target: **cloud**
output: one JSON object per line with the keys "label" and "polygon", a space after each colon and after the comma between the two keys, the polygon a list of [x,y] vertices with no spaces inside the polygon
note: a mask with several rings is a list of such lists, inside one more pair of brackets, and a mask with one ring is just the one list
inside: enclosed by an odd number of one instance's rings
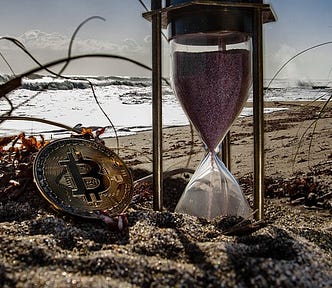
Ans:
{"label": "cloud", "polygon": [[[110,41],[105,41],[93,39],[83,39],[76,37],[73,43],[73,52],[80,53],[103,53],[138,54],[145,53],[147,48],[150,44],[147,37],[140,43],[139,43],[133,39],[125,39],[117,43],[114,43]],[[29,50],[42,50],[63,51],[67,51],[70,43],[70,38],[58,33],[48,33],[38,30],[30,30],[16,38]],[[2,41],[0,44],[0,49],[12,49],[13,45],[8,42]]]}
{"label": "cloud", "polygon": [[[106,41],[94,39],[83,39],[77,36],[74,40],[72,48],[72,55],[96,53],[114,54],[128,57],[149,65],[151,48],[150,50],[151,43],[146,39],[139,42],[133,39],[126,38],[116,43],[110,41]],[[46,63],[56,59],[62,58],[67,56],[70,41],[70,37],[65,36],[58,33],[48,33],[38,30],[30,30],[16,38],[41,62]],[[126,74],[125,69],[132,70],[136,73],[136,69],[133,65],[129,65],[125,63],[122,65],[110,65],[108,61],[106,63],[93,59],[88,62],[80,61],[71,64],[71,73],[89,73],[93,69],[95,73],[100,74],[106,71],[115,75]],[[25,71],[36,65],[29,58],[10,42],[6,41],[0,41],[0,51],[4,53],[9,63],[14,66],[15,71]],[[0,63],[0,70],[6,70],[4,63]],[[141,73],[138,69],[137,73]],[[82,63],[81,68],[79,63]]]}
{"label": "cloud", "polygon": [[20,41],[28,48],[37,49],[35,48],[48,49],[57,49],[61,50],[65,48],[68,44],[68,39],[64,36],[58,33],[46,33],[39,30],[30,30],[18,37],[19,42]]}

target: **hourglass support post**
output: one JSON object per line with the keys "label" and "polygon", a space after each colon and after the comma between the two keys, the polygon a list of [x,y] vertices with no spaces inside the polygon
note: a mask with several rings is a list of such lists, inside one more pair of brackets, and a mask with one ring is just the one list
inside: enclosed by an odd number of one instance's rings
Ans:
{"label": "hourglass support post", "polygon": [[221,148],[221,152],[222,160],[225,165],[228,169],[230,172],[231,170],[231,155],[230,138],[230,130],[225,136],[222,142]]}
{"label": "hourglass support post", "polygon": [[[162,76],[161,44],[161,13],[154,13],[151,20],[152,20],[152,106],[153,146],[153,207],[155,211],[162,211],[163,205],[163,178],[162,155],[162,84],[161,80]],[[151,0],[151,10],[156,10],[162,7],[162,0]]]}
{"label": "hourglass support post", "polygon": [[254,146],[254,211],[256,211],[254,215],[255,220],[259,221],[264,219],[264,110],[263,87],[263,33],[262,28],[263,24],[262,13],[260,9],[256,9],[255,12],[254,26],[253,45],[253,106]]}

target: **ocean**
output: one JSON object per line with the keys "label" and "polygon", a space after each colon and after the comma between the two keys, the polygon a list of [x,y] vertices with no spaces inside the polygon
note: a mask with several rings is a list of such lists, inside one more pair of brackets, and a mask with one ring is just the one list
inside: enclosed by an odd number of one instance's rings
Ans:
{"label": "ocean", "polygon": [[[51,76],[34,75],[28,79],[24,79],[23,86],[7,95],[15,108],[11,115],[41,118],[64,124],[71,127],[79,125],[85,127],[109,127],[103,137],[113,137],[115,133],[110,122],[98,106],[97,101],[113,124],[119,136],[134,134],[138,132],[151,129],[152,123],[151,78],[113,76],[85,77],[93,84],[96,100],[88,82],[80,79],[69,80],[65,79],[56,79]],[[331,93],[332,89],[327,81],[321,80],[308,82],[300,81],[293,81],[286,79],[278,79],[273,81],[265,91],[265,101],[312,101],[316,99],[320,101],[327,100]],[[67,131],[55,126],[33,121],[8,120],[0,124],[0,136],[16,135],[24,131],[28,135],[42,134],[47,138],[58,138],[70,135]],[[187,125],[189,122],[171,88],[164,82],[163,87],[163,126],[167,127]],[[4,115],[11,107],[3,97],[0,101],[0,115]],[[245,107],[241,113],[240,117],[252,115],[252,108]],[[278,108],[269,108],[264,111],[269,114]],[[6,75],[1,75],[0,82],[6,81]],[[250,95],[248,102],[253,101]],[[264,85],[268,85],[269,79]]]}

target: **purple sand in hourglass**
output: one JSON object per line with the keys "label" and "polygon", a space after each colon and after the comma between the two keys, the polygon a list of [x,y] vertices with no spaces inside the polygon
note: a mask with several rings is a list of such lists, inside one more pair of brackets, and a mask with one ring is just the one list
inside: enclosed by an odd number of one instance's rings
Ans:
{"label": "purple sand in hourglass", "polygon": [[175,91],[179,100],[192,123],[200,134],[204,143],[211,152],[215,149],[229,129],[235,119],[241,111],[248,96],[248,91],[251,84],[251,75],[250,56],[249,51],[242,49],[233,49],[235,50],[192,53],[184,52],[174,52],[174,69],[173,78]]}

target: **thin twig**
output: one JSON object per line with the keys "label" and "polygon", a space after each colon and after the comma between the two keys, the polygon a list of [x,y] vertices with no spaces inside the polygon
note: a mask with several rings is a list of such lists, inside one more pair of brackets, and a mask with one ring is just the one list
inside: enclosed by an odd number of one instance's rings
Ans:
{"label": "thin twig", "polygon": [[[332,40],[327,42],[321,43],[310,47],[301,51],[290,58],[281,66],[273,76],[269,82],[267,86],[268,90],[271,84],[276,78],[283,69],[293,60],[299,56],[309,51],[323,46],[332,44]],[[317,122],[320,118],[327,105],[331,100],[332,99],[331,95],[325,103],[320,112],[318,116],[310,126],[306,129],[304,133],[301,137],[299,141],[299,145],[295,154],[293,162],[293,167],[295,164],[296,158],[298,154],[300,147],[304,137],[310,128],[314,125],[314,129],[313,131],[314,133],[317,123]],[[309,152],[308,159],[310,159],[310,152],[312,144],[312,138],[309,145]],[[329,76],[331,74],[332,68],[331,68],[329,72]],[[313,102],[317,101],[319,99],[315,99]],[[325,95],[324,95],[320,97],[327,96]]]}
{"label": "thin twig", "polygon": [[[23,78],[40,71],[45,70],[50,67],[58,65],[68,61],[69,58],[61,58],[42,65],[39,67],[34,68],[28,71],[21,74],[5,83],[0,85],[0,98],[5,96],[8,93],[20,87]],[[138,61],[123,56],[111,54],[106,54],[100,53],[98,54],[84,54],[72,56],[69,59],[69,60],[73,61],[85,58],[106,58],[122,60],[129,62],[136,65],[140,67],[151,71],[152,69],[148,66]],[[163,78],[164,81],[169,84],[167,80]]]}
{"label": "thin twig", "polygon": [[145,11],[149,11],[149,10],[145,4],[142,0],[138,0],[145,10]]}
{"label": "thin twig", "polygon": [[116,141],[117,145],[117,153],[119,153],[119,140],[118,136],[117,131],[112,121],[109,117],[105,111],[102,107],[97,97],[92,83],[90,82],[92,81],[87,80],[89,83],[92,90],[93,96],[95,100],[95,101],[100,109],[111,125],[112,128],[115,134]]}
{"label": "thin twig", "polygon": [[323,46],[327,45],[332,44],[332,41],[328,41],[328,42],[321,43],[310,47],[301,51],[287,60],[277,71],[269,82],[267,86],[267,88],[268,90],[271,84],[279,74],[285,67],[286,65],[299,56],[309,51],[317,48]]}
{"label": "thin twig", "polygon": [[50,125],[57,126],[64,129],[75,132],[76,133],[81,133],[81,130],[74,127],[71,127],[67,125],[53,121],[45,119],[38,118],[36,117],[18,116],[0,116],[0,120],[14,120],[31,121],[38,122]]}
{"label": "thin twig", "polygon": [[[142,0],[138,0],[143,7],[146,12],[150,11],[149,10],[148,8]],[[166,35],[162,32],[161,33],[162,35],[166,41],[168,40]]]}
{"label": "thin twig", "polygon": [[[4,37],[0,37],[0,40],[6,40],[13,43],[15,45],[19,48],[26,54],[30,57],[30,59],[34,61],[39,67],[43,67],[43,64],[40,63],[26,48],[20,41],[15,38],[6,36],[2,36]],[[61,76],[57,73],[53,71],[48,69],[48,67],[46,67],[40,70],[42,70],[44,69],[51,74],[57,76],[57,77]],[[29,74],[25,76],[25,77],[29,75]]]}
{"label": "thin twig", "polygon": [[[62,73],[68,65],[70,61],[72,46],[74,42],[74,40],[81,27],[89,21],[93,19],[100,19],[105,21],[105,19],[99,16],[93,16],[88,18],[79,25],[74,32],[71,38],[68,50],[68,59],[63,67],[58,74],[48,69],[46,70],[49,72],[58,77],[68,79],[70,78],[65,76],[61,75]],[[14,38],[8,37],[3,37],[0,39],[8,40],[12,42],[25,52],[27,55],[41,67],[43,66],[24,46],[21,42]],[[117,140],[117,143],[119,143],[117,132],[113,123],[101,106],[98,100],[94,90],[93,85],[89,80],[85,79],[87,81],[88,81],[92,90],[94,98],[98,106],[102,112],[106,117],[111,125],[115,133],[115,136]],[[11,106],[11,108],[7,115],[10,115],[16,107],[13,107],[13,106],[10,100],[6,96],[6,99]],[[22,103],[25,103],[31,100],[32,98],[31,98]],[[33,98],[39,94],[37,93]]]}
{"label": "thin twig", "polygon": [[[317,125],[319,119],[321,119],[321,117],[325,110],[327,106],[327,105],[332,98],[332,93],[329,98],[325,103],[319,112],[318,117],[317,115],[317,119],[318,120],[314,121],[313,133],[316,129]],[[312,145],[313,139],[313,137],[310,138],[310,139],[308,151],[308,165],[310,165],[310,158]]]}
{"label": "thin twig", "polygon": [[[96,19],[97,19],[101,20],[106,21],[106,19],[100,16],[91,16],[85,20],[77,27],[72,35],[68,49],[68,60],[71,56],[72,48],[74,41],[75,38],[80,29],[88,22],[91,20]],[[70,62],[71,61],[69,59],[62,68],[58,73],[60,75],[62,74]]]}
{"label": "thin twig", "polygon": [[[301,146],[301,142],[302,143],[305,136],[311,127],[317,123],[325,109],[328,105],[329,101],[331,101],[332,97],[332,93],[331,95],[328,99],[324,104],[319,113],[318,117],[311,123],[310,124],[305,130],[302,135],[299,141],[299,145],[298,145],[294,158],[293,162],[294,161],[293,165],[295,165],[296,158],[299,153],[299,150]],[[311,144],[310,143],[309,149],[309,153],[310,155],[310,148]],[[315,131],[314,129],[313,131]],[[309,157],[309,155],[307,156]]]}
{"label": "thin twig", "polygon": [[14,76],[15,76],[15,73],[11,66],[7,60],[0,51],[0,56],[7,65],[11,71]]}

